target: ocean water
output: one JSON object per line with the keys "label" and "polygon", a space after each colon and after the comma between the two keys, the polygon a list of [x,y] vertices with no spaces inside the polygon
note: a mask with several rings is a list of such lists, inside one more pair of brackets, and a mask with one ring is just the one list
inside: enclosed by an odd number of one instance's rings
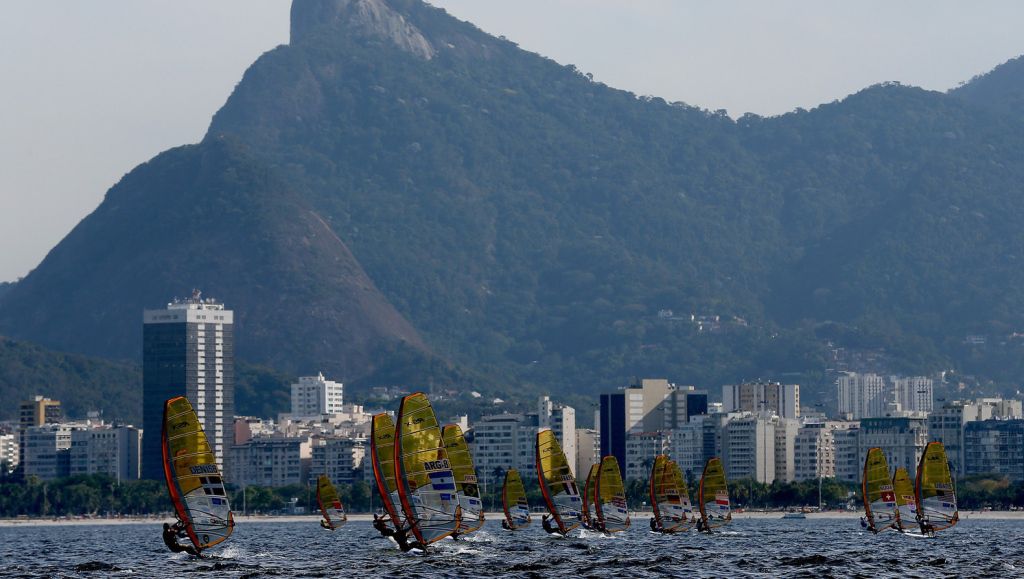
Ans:
{"label": "ocean water", "polygon": [[445,540],[430,547],[427,553],[401,553],[391,541],[381,538],[368,522],[352,522],[334,533],[321,529],[315,521],[296,523],[239,523],[229,542],[209,552],[212,558],[200,560],[167,551],[161,540],[161,527],[156,524],[0,527],[0,577],[177,577],[195,575],[210,577],[498,577],[652,577],[675,576],[722,577],[965,577],[1024,577],[1024,521],[968,520],[934,538],[910,537],[888,532],[877,536],[864,532],[856,519],[741,519],[714,535],[692,533],[664,536],[648,532],[648,519],[637,519],[630,531],[610,537],[578,530],[566,538],[545,535],[538,522],[522,532],[503,531],[497,521],[489,521],[483,529],[459,541]]}

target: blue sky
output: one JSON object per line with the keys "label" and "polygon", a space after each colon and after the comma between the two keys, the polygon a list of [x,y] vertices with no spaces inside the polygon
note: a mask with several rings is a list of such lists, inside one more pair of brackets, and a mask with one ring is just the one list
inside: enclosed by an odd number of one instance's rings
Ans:
{"label": "blue sky", "polygon": [[[167,148],[200,140],[213,113],[221,106],[244,71],[261,53],[287,41],[289,0],[13,0],[4,4],[0,25],[0,213],[0,282],[25,276],[72,227],[98,205],[107,189],[129,170]],[[495,35],[504,35],[522,47],[594,74],[595,79],[616,87],[740,116],[745,112],[774,115],[835,100],[876,82],[895,81],[943,91],[1023,52],[1024,3],[1002,0],[973,3],[942,0],[878,1],[794,0],[515,0],[433,0],[435,4]]]}

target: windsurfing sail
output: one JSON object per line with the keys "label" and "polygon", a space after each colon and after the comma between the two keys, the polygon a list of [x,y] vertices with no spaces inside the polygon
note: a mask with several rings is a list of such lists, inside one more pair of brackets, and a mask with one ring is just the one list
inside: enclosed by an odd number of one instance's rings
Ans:
{"label": "windsurfing sail", "polygon": [[917,503],[917,513],[922,532],[929,533],[946,529],[955,525],[959,520],[954,485],[943,443],[938,442],[929,442],[919,462],[915,487]]}
{"label": "windsurfing sail", "polygon": [[561,534],[565,535],[578,526],[581,515],[582,501],[572,471],[557,439],[549,428],[537,433],[536,456],[536,466],[540,485],[547,507]]}
{"label": "windsurfing sail", "polygon": [[377,490],[392,525],[397,531],[406,527],[403,521],[395,474],[394,450],[395,442],[395,426],[390,416],[385,413],[380,413],[373,416],[371,424],[371,442],[370,446],[371,460]]}
{"label": "windsurfing sail", "polygon": [[713,457],[706,462],[701,479],[698,492],[699,509],[704,530],[708,532],[729,523],[731,519],[730,501],[724,468],[719,458]]}
{"label": "windsurfing sail", "polygon": [[456,424],[450,424],[443,427],[442,432],[442,437],[455,478],[459,506],[461,507],[461,518],[458,534],[470,533],[482,527],[484,523],[484,511],[476,474],[472,457],[461,427]]}
{"label": "windsurfing sail", "polygon": [[164,471],[168,490],[178,518],[183,524],[184,529],[197,551],[205,550],[226,540],[232,534],[234,523],[222,477],[207,438],[189,401],[184,397],[177,397],[165,401],[161,434]]}
{"label": "windsurfing sail", "polygon": [[596,495],[595,492],[595,487],[600,467],[600,463],[592,464],[585,482],[582,498],[581,518],[588,528],[593,526],[594,521],[592,512]]}
{"label": "windsurfing sail", "polygon": [[423,393],[416,393],[403,397],[396,422],[394,457],[397,488],[403,512],[418,542],[424,546],[440,540],[455,533],[460,523],[460,512],[454,474],[442,440],[441,431],[431,405]]}
{"label": "windsurfing sail", "polygon": [[529,506],[524,486],[518,471],[514,468],[506,471],[502,492],[502,502],[508,528],[512,530],[520,529],[529,525],[531,521]]}
{"label": "windsurfing sail", "polygon": [[886,458],[881,448],[870,448],[866,456],[862,479],[862,492],[868,528],[877,534],[896,525],[896,498],[893,487],[893,482],[889,474],[889,468]]}
{"label": "windsurfing sail", "polygon": [[630,521],[623,482],[617,459],[613,456],[606,456],[602,459],[595,487],[595,509],[598,529],[606,533],[622,532],[630,527]]}
{"label": "windsurfing sail", "polygon": [[665,455],[658,455],[653,464],[649,484],[649,493],[656,524],[655,528],[661,532],[672,533],[683,529],[687,526],[691,510],[688,492],[680,470],[677,464]]}
{"label": "windsurfing sail", "polygon": [[917,518],[917,511],[916,498],[914,488],[914,484],[909,477],[908,471],[903,467],[898,467],[893,479],[893,489],[897,507],[896,514],[897,520],[896,525],[901,531],[909,529],[909,525],[916,524]]}
{"label": "windsurfing sail", "polygon": [[347,522],[347,516],[336,490],[328,476],[325,474],[319,476],[317,482],[317,501],[326,524],[325,528],[332,530],[339,528]]}

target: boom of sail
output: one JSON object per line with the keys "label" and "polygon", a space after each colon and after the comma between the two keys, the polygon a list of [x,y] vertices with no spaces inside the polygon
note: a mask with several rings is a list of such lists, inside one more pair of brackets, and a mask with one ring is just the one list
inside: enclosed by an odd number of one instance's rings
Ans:
{"label": "boom of sail", "polygon": [[624,531],[630,527],[630,521],[624,487],[617,459],[613,456],[605,456],[601,462],[595,488],[595,513],[597,521],[596,527],[606,533],[612,533]]}
{"label": "boom of sail", "polygon": [[896,526],[900,531],[904,531],[908,530],[910,525],[916,524],[917,520],[917,509],[914,485],[909,476],[907,469],[903,467],[898,467],[893,478],[893,487],[897,508],[896,512],[897,520]]}
{"label": "boom of sail", "polygon": [[732,520],[731,513],[731,508],[727,482],[724,468],[719,458],[713,457],[706,462],[700,482],[698,493],[698,499],[703,529],[708,532],[716,528],[726,525]]}
{"label": "boom of sail", "polygon": [[460,524],[460,511],[454,473],[444,445],[436,416],[426,396],[422,392],[403,397],[396,422],[394,454],[395,471],[399,497],[405,517],[418,542],[425,546],[449,536],[456,532]]}
{"label": "boom of sail", "polygon": [[678,464],[671,460],[665,455],[658,455],[653,463],[649,484],[649,493],[655,521],[655,529],[662,532],[669,533],[678,532],[687,528],[692,510],[684,478]]}
{"label": "boom of sail", "polygon": [[484,525],[484,511],[476,474],[472,457],[461,427],[456,424],[450,424],[443,427],[442,432],[442,437],[455,478],[459,506],[461,507],[461,519],[458,534],[464,534],[476,531]]}
{"label": "boom of sail", "polygon": [[185,532],[197,551],[208,549],[226,540],[233,531],[234,523],[221,474],[207,438],[189,401],[183,396],[166,400],[164,407],[161,438],[164,470],[168,491],[178,518],[183,523]]}
{"label": "boom of sail", "polygon": [[917,513],[922,532],[929,533],[950,528],[959,521],[954,484],[945,450],[942,442],[929,442],[919,462],[915,487],[917,502]]}
{"label": "boom of sail", "polygon": [[347,515],[343,507],[336,489],[326,474],[319,476],[317,482],[317,501],[327,527],[331,530],[339,528],[347,522]]}
{"label": "boom of sail", "polygon": [[392,527],[398,530],[405,528],[401,511],[401,504],[395,474],[395,424],[387,413],[380,413],[373,416],[371,424],[370,449],[372,466],[377,490],[389,519]]}
{"label": "boom of sail", "polygon": [[528,526],[531,522],[529,506],[524,486],[518,471],[514,468],[506,471],[502,491],[502,503],[508,529],[517,530]]}
{"label": "boom of sail", "polygon": [[564,535],[579,526],[582,503],[574,476],[564,453],[554,433],[548,428],[537,433],[536,456],[536,466],[540,485],[547,507],[561,534]]}
{"label": "boom of sail", "polygon": [[886,458],[882,449],[876,447],[870,449],[866,455],[862,479],[862,492],[868,528],[877,533],[893,527],[897,524],[897,516],[896,497]]}

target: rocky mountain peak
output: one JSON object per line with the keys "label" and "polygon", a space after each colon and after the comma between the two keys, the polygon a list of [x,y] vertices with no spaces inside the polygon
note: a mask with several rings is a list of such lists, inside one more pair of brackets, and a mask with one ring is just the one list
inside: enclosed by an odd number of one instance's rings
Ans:
{"label": "rocky mountain peak", "polygon": [[408,52],[426,60],[432,59],[436,51],[424,34],[401,13],[390,5],[387,0],[294,0],[291,10],[291,44],[297,45],[325,34],[352,34],[385,40]]}

